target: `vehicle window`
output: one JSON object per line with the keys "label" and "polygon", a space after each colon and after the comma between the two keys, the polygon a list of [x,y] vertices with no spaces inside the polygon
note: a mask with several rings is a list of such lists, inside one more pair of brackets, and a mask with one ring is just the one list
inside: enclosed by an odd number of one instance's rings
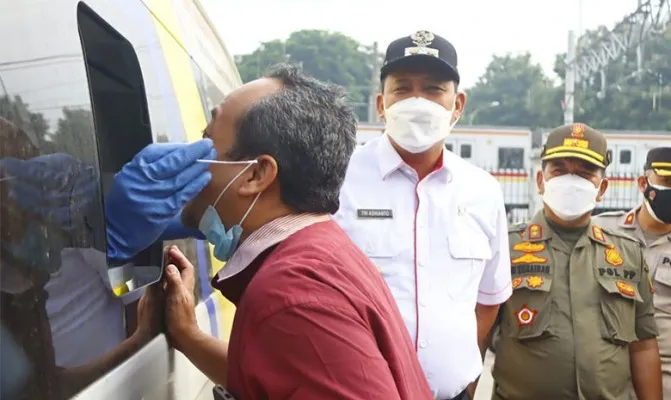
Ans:
{"label": "vehicle window", "polygon": [[446,143],[445,146],[446,149],[451,152],[453,151],[453,144],[451,143]]}
{"label": "vehicle window", "polygon": [[465,159],[467,159],[471,158],[472,154],[472,146],[469,144],[462,144],[460,148],[460,156]]}
{"label": "vehicle window", "polygon": [[524,148],[498,148],[498,169],[524,169]]}
{"label": "vehicle window", "polygon": [[620,165],[626,165],[631,163],[631,151],[629,150],[621,150],[619,156],[619,161]]}
{"label": "vehicle window", "polygon": [[607,156],[610,161],[613,162],[613,151],[612,149],[608,149],[607,152]]}

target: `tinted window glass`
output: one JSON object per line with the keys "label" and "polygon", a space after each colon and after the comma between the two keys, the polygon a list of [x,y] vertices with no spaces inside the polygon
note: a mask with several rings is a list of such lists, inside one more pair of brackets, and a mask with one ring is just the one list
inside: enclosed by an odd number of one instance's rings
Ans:
{"label": "tinted window glass", "polygon": [[498,153],[498,168],[503,169],[520,169],[524,168],[524,148],[499,148]]}
{"label": "tinted window glass", "polygon": [[462,143],[460,152],[461,152],[460,156],[465,159],[467,159],[471,158],[472,154],[472,148],[470,144],[463,144]]}
{"label": "tinted window glass", "polygon": [[631,163],[631,151],[629,150],[621,150],[620,152],[619,161],[621,165],[626,165]]}

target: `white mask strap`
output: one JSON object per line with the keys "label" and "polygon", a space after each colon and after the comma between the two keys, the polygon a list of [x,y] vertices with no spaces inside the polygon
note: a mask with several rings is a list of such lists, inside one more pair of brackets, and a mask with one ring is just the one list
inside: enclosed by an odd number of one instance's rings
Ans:
{"label": "white mask strap", "polygon": [[[245,172],[253,165],[258,163],[257,159],[250,161],[218,161],[214,164],[230,164],[234,165],[245,164],[249,164],[245,168],[240,171],[225,187],[220,193],[213,204],[214,208],[218,202],[229,187]],[[215,159],[211,161],[216,161]]]}
{"label": "white mask strap", "polygon": [[255,204],[259,198],[261,194],[261,192],[259,192],[256,196],[248,209],[240,221],[239,225],[242,225],[245,220],[252,210]]}

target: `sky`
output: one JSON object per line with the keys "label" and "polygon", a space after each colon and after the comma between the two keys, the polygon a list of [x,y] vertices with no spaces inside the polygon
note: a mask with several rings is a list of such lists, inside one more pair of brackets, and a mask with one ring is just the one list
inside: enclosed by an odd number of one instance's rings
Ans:
{"label": "sky", "polygon": [[471,87],[483,73],[493,54],[530,52],[535,62],[540,63],[552,78],[555,54],[566,51],[568,44],[568,31],[572,29],[579,33],[603,24],[611,28],[625,16],[636,9],[638,0],[410,0],[200,0],[208,10],[230,53],[235,55],[253,52],[261,42],[287,38],[291,32],[303,29],[321,29],[341,32],[366,45],[378,42],[382,52],[393,39],[411,34],[418,30],[429,30],[444,37],[453,43],[458,51],[461,80],[464,87]]}

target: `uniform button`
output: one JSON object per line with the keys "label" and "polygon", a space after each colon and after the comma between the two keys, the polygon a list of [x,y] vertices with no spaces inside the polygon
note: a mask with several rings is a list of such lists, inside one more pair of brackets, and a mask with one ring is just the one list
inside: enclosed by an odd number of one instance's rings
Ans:
{"label": "uniform button", "polygon": [[427,342],[424,340],[420,340],[419,345],[420,348],[426,348],[427,346]]}

